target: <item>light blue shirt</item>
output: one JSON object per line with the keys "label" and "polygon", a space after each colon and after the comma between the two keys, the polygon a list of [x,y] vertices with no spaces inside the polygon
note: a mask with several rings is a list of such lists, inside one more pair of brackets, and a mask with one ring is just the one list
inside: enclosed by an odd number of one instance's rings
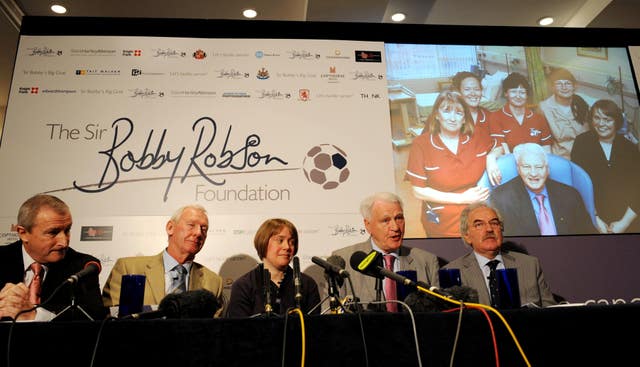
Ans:
{"label": "light blue shirt", "polygon": [[[165,271],[165,292],[168,293],[171,291],[172,280],[178,277],[179,275],[176,270],[173,270],[174,267],[179,264],[172,256],[167,253],[166,247],[163,253],[163,263]],[[187,271],[185,278],[185,280],[187,291],[189,286],[190,272],[193,263],[190,261],[182,264]]]}

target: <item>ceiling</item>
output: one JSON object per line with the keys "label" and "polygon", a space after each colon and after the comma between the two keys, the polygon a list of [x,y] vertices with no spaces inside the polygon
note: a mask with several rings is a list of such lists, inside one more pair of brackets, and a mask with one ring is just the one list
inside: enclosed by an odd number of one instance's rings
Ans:
{"label": "ceiling", "polygon": [[[535,26],[538,19],[549,14],[556,18],[555,27],[640,28],[640,0],[438,0],[231,0],[60,0],[69,10],[65,16],[84,17],[123,17],[209,19],[242,19],[241,10],[252,7],[259,11],[258,20],[305,21],[361,22],[373,23],[390,22],[390,16],[399,10],[407,15],[405,23],[418,24],[480,25],[495,26]],[[0,45],[3,51],[0,57],[0,110],[4,116],[22,16],[53,16],[49,9],[52,0],[0,0]],[[2,127],[3,117],[0,121],[0,132]]]}

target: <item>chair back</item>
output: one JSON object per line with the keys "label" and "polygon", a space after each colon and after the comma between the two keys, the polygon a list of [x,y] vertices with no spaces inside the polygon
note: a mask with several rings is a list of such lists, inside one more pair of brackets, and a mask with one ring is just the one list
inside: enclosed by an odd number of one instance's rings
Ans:
{"label": "chair back", "polygon": [[[583,168],[571,161],[561,156],[551,154],[547,154],[547,158],[549,167],[549,178],[573,187],[579,192],[584,202],[586,209],[591,217],[593,223],[596,225],[595,214],[595,209],[593,189],[591,178]],[[497,163],[502,175],[502,183],[507,182],[514,178],[518,175],[514,154],[510,153],[497,158]],[[478,182],[478,186],[486,187],[491,190],[496,186],[491,186],[486,170]]]}

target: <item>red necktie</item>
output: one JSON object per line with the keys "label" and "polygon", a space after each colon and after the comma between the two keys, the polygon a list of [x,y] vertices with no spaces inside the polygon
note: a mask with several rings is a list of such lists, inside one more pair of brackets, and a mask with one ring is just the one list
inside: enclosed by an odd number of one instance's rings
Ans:
{"label": "red necktie", "polygon": [[541,235],[555,235],[557,234],[554,226],[549,215],[549,214],[544,205],[544,200],[545,196],[542,194],[536,194],[536,198],[538,202],[540,211],[539,210],[539,215],[538,222],[541,233]]}
{"label": "red necktie", "polygon": [[[395,280],[385,277],[384,282],[384,289],[387,301],[393,300],[397,300],[397,291],[396,284]],[[384,255],[385,268],[388,270],[393,272],[393,262],[395,259],[393,255],[389,254]],[[388,302],[386,305],[387,311],[392,312],[397,312],[397,303],[393,302]]]}
{"label": "red necktie", "polygon": [[33,277],[31,282],[29,286],[29,299],[32,304],[36,305],[40,304],[41,299],[40,298],[42,279],[42,272],[43,268],[41,264],[35,262],[30,265],[30,268],[33,273]]}

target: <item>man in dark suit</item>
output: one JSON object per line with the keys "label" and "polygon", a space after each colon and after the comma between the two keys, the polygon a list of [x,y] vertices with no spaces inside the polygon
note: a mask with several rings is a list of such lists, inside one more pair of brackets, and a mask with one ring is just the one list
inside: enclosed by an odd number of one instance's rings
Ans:
{"label": "man in dark suit", "polygon": [[[360,207],[360,211],[363,217],[366,230],[370,234],[370,238],[364,242],[336,250],[331,254],[343,257],[348,263],[353,253],[360,251],[370,253],[373,249],[383,255],[391,254],[395,259],[392,271],[409,270],[416,271],[417,279],[431,285],[438,286],[438,276],[439,264],[437,256],[424,250],[402,245],[405,228],[405,223],[402,202],[398,196],[392,193],[382,192],[368,197],[363,200]],[[368,303],[376,300],[376,278],[357,272],[352,272],[351,277],[355,295],[361,302]],[[342,294],[351,294],[351,290],[347,286],[346,280]],[[385,293],[385,297],[380,299],[389,299]]]}
{"label": "man in dark suit", "polygon": [[546,153],[540,145],[533,143],[526,143],[516,146],[513,152],[515,157],[519,176],[495,188],[490,194],[490,202],[504,217],[509,219],[510,225],[504,233],[507,236],[549,235],[564,234],[584,234],[597,233],[581,197],[577,190],[572,187],[548,178],[549,170]]}
{"label": "man in dark suit", "polygon": [[460,227],[463,241],[472,248],[471,252],[448,263],[443,269],[460,269],[461,285],[471,287],[478,291],[479,303],[488,305],[492,304],[489,290],[488,277],[490,273],[489,263],[494,260],[499,261],[495,269],[517,269],[518,286],[521,305],[532,304],[543,307],[556,304],[551,290],[544,277],[539,261],[536,257],[526,254],[507,250],[503,246],[503,222],[499,212],[487,204],[479,202],[470,205],[462,211],[460,219]]}
{"label": "man in dark suit", "polygon": [[[47,321],[55,318],[63,320],[76,319],[85,319],[89,316],[94,319],[102,319],[107,315],[102,301],[97,271],[84,277],[74,284],[62,285],[68,278],[84,269],[87,264],[94,264],[100,269],[100,261],[91,255],[80,253],[69,247],[70,234],[72,219],[69,207],[59,198],[49,195],[35,195],[23,203],[19,210],[17,220],[17,230],[20,240],[5,246],[0,246],[0,317],[18,318],[18,320],[28,320]],[[37,276],[40,286],[35,289],[32,284]],[[35,304],[40,304],[41,308],[28,312],[22,312],[33,308]],[[74,301],[76,306],[67,309]]]}

